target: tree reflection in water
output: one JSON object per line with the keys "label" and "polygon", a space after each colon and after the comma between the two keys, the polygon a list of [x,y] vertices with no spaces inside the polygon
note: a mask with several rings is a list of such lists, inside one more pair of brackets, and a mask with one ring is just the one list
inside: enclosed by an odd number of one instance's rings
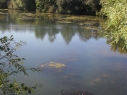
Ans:
{"label": "tree reflection in water", "polygon": [[[0,10],[1,14],[0,15],[0,19],[1,25],[0,23],[0,29],[2,32],[6,32],[8,30],[14,30],[17,32],[21,30],[23,30],[25,33],[28,29],[32,31],[28,31],[30,32],[34,32],[36,38],[43,40],[46,34],[49,38],[49,41],[53,43],[55,40],[57,36],[55,35],[61,34],[66,44],[69,44],[74,36],[77,35],[79,36],[80,40],[84,41],[85,42],[89,40],[91,38],[93,38],[97,40],[100,38],[104,38],[104,36],[107,40],[107,45],[108,43],[111,47],[111,50],[116,52],[117,51],[121,53],[127,53],[127,37],[126,26],[120,26],[122,27],[119,32],[119,30],[112,27],[111,28],[110,30],[104,30],[106,26],[105,24],[105,20],[104,19],[92,16],[70,16],[66,15],[50,14],[44,14],[28,13],[19,11],[9,10]],[[28,19],[28,16],[34,19],[35,20],[25,20],[19,19],[19,18],[24,17],[26,16]],[[7,22],[6,23],[6,25],[1,23]],[[122,28],[122,32],[121,30]]]}
{"label": "tree reflection in water", "polygon": [[111,47],[111,51],[112,50],[116,52],[117,51],[121,53],[122,54],[124,54],[125,53],[126,55],[127,51],[127,41],[126,36],[127,38],[127,33],[126,32],[114,31],[113,32],[109,31],[110,32],[106,31],[105,34],[105,36],[107,40],[107,45],[108,43]]}

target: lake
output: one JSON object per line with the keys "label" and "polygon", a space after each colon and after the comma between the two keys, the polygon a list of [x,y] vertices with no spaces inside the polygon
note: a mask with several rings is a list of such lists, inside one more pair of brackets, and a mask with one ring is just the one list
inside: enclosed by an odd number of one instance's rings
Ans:
{"label": "lake", "polygon": [[[37,83],[39,84],[43,84],[43,88],[39,88],[31,95],[68,95],[67,92],[72,93],[76,91],[86,91],[95,95],[127,95],[127,50],[122,49],[121,45],[116,44],[110,45],[111,40],[106,38],[105,31],[103,30],[104,24],[104,19],[92,16],[72,16],[68,15],[48,14],[42,14],[31,12],[27,12],[8,10],[0,10],[0,37],[6,36],[10,37],[13,34],[15,41],[19,42],[21,40],[26,42],[26,44],[19,48],[16,53],[21,57],[25,57],[24,65],[27,67],[42,67],[42,72],[37,73],[29,72],[29,76],[25,77],[22,74],[15,78],[21,83],[24,82],[29,85],[33,85]],[[90,93],[86,95],[91,95]],[[68,94],[71,95],[73,94]]]}

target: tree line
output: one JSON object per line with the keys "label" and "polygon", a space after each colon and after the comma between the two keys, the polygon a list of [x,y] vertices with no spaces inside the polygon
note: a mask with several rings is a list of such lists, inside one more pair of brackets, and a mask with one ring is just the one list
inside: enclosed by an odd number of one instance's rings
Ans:
{"label": "tree line", "polygon": [[1,0],[0,3],[0,8],[18,9],[19,10],[35,11],[36,10],[40,12],[58,13],[65,14],[77,14],[82,15],[80,14],[95,15],[97,10],[98,11],[99,11],[101,7],[101,5],[99,5],[100,0],[95,0],[97,1],[93,0]]}

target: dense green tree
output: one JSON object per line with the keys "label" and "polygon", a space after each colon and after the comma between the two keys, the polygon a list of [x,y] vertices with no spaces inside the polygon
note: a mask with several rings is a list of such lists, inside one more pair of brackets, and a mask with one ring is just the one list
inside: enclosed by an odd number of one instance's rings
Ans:
{"label": "dense green tree", "polygon": [[10,0],[0,0],[0,8],[7,8],[7,2]]}
{"label": "dense green tree", "polygon": [[24,0],[24,6],[25,10],[31,11],[35,11],[36,9],[36,5],[35,0]]}
{"label": "dense green tree", "polygon": [[89,0],[36,0],[36,8],[38,11],[47,12],[59,13],[66,14],[82,14],[95,15],[97,10],[99,10],[100,7],[98,7],[99,3],[99,1],[100,0],[97,0],[98,2],[96,2]]}
{"label": "dense green tree", "polygon": [[102,8],[100,12],[99,11],[99,15],[104,16],[108,17],[107,18],[106,22],[105,23],[106,27],[105,25],[105,30],[108,32],[105,32],[105,36],[108,40],[107,39],[107,43],[111,45],[112,49],[112,50],[121,52],[122,53],[126,51],[127,51],[127,25],[126,27],[127,21],[127,1],[125,0],[101,0],[100,2],[102,6]]}
{"label": "dense green tree", "polygon": [[102,8],[99,14],[102,15],[107,16],[108,20],[107,18],[107,26],[108,24],[107,29],[111,29],[113,27],[116,29],[121,29],[118,31],[124,32],[125,29],[126,31],[126,26],[125,26],[127,22],[127,15],[126,14],[127,10],[126,6],[127,8],[127,4],[126,0],[101,0],[101,2],[100,2],[102,6]]}
{"label": "dense green tree", "polygon": [[57,12],[60,13],[74,14],[81,14],[85,11],[82,10],[84,9],[83,2],[82,0],[57,0],[58,9]]}
{"label": "dense green tree", "polygon": [[56,8],[56,0],[36,0],[36,9],[41,12],[55,12]]}
{"label": "dense green tree", "polygon": [[36,7],[35,0],[10,0],[8,3],[8,8],[15,9],[26,10],[31,11],[35,11],[36,9]]}
{"label": "dense green tree", "polygon": [[100,0],[95,0],[97,1],[93,0],[1,0],[0,3],[0,7],[3,8],[7,8],[7,7],[11,9],[25,10],[29,11],[33,11],[37,10],[41,12],[59,13],[66,14],[83,14],[94,15],[96,14],[96,10],[97,12],[100,8],[99,3]]}
{"label": "dense green tree", "polygon": [[[82,14],[95,15],[97,10],[98,9],[94,7],[98,7],[94,5],[96,5],[99,4],[90,0],[57,0],[57,4],[58,8],[57,12],[59,13],[72,14]],[[95,6],[90,6],[93,5]]]}

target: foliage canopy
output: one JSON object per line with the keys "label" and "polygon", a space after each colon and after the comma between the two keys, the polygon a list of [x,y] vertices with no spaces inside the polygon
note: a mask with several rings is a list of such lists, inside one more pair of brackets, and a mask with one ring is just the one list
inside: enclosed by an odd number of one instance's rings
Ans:
{"label": "foliage canopy", "polygon": [[[36,8],[38,11],[47,12],[57,13],[68,14],[82,14],[95,15],[96,11],[98,10],[100,6],[99,7],[99,2],[94,2],[94,0],[53,0],[55,1],[49,0],[36,0]],[[95,0],[98,1],[100,0]]]}
{"label": "foliage canopy", "polygon": [[[0,5],[1,9],[4,4],[5,6],[6,4],[6,8],[15,9],[22,10],[33,11],[37,10],[41,12],[59,13],[66,14],[80,14],[95,15],[96,11],[98,11],[100,9],[99,2],[101,0],[96,0],[96,1],[94,0],[2,0],[0,3]],[[3,1],[4,1],[4,3],[3,5]]]}
{"label": "foliage canopy", "polygon": [[105,16],[107,17],[107,21],[104,23],[106,24],[106,28],[105,29],[110,32],[106,32],[106,37],[111,40],[109,41],[111,45],[116,45],[118,43],[124,43],[122,47],[122,49],[126,49],[125,48],[127,49],[127,1],[125,0],[101,0],[100,3],[102,5],[101,12],[100,10],[99,15],[104,16]]}

